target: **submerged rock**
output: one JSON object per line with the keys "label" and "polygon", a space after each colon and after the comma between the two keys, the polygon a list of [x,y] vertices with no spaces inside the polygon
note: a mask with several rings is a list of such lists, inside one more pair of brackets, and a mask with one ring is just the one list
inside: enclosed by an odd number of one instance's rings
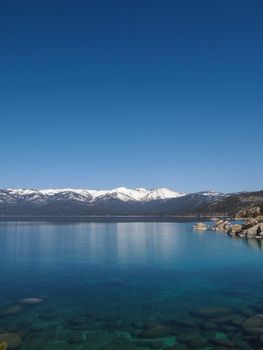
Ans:
{"label": "submerged rock", "polygon": [[0,342],[0,350],[6,350],[7,348],[7,343],[5,342]]}
{"label": "submerged rock", "polygon": [[164,325],[160,324],[158,325],[156,325],[151,328],[145,329],[141,332],[140,332],[138,336],[141,338],[160,338],[168,336],[171,332],[170,328]]}
{"label": "submerged rock", "polygon": [[170,346],[169,346],[164,349],[167,350],[187,350],[190,348],[183,344],[175,344]]}
{"label": "submerged rock", "polygon": [[7,345],[7,349],[16,349],[20,347],[22,343],[22,340],[20,335],[16,333],[0,333],[0,342],[8,344]]}
{"label": "submerged rock", "polygon": [[218,327],[216,323],[212,322],[204,322],[200,324],[200,328],[204,330],[216,330]]}
{"label": "submerged rock", "polygon": [[251,335],[263,335],[263,315],[261,314],[256,314],[258,315],[254,315],[248,318],[242,323],[242,327],[245,333],[247,333]]}
{"label": "submerged rock", "polygon": [[1,310],[0,314],[3,315],[7,315],[5,316],[17,314],[23,311],[24,310],[23,306],[19,304],[14,304],[16,305],[12,305]]}
{"label": "submerged rock", "polygon": [[202,337],[195,339],[188,343],[186,344],[192,349],[198,349],[206,347],[206,346],[208,343],[206,339]]}
{"label": "submerged rock", "polygon": [[21,299],[19,302],[22,304],[29,305],[33,305],[38,304],[44,301],[42,300],[44,299],[38,298],[23,298],[25,299]]}
{"label": "submerged rock", "polygon": [[153,349],[162,349],[164,346],[164,342],[160,341],[138,341],[134,344],[138,347],[148,348]]}
{"label": "submerged rock", "polygon": [[204,307],[206,308],[202,308],[195,310],[191,311],[191,315],[196,316],[194,317],[206,318],[217,319],[232,315],[231,314],[231,310],[228,309],[223,307]]}
{"label": "submerged rock", "polygon": [[164,323],[166,324],[166,325],[174,327],[174,326],[180,328],[193,328],[197,325],[196,324],[194,321],[187,319],[179,318],[181,319],[176,319],[170,320]]}
{"label": "submerged rock", "polygon": [[263,314],[257,314],[259,315],[254,315],[248,318],[242,323],[242,327],[263,327]]}
{"label": "submerged rock", "polygon": [[213,344],[217,346],[229,348],[231,348],[235,347],[235,342],[231,341],[232,340],[227,339],[213,338],[215,339],[211,339],[212,344]]}

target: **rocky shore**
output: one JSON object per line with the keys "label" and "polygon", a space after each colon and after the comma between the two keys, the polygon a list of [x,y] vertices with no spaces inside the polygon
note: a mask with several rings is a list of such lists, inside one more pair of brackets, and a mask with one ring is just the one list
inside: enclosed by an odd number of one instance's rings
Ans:
{"label": "rocky shore", "polygon": [[[243,237],[250,238],[263,239],[263,214],[260,207],[252,207],[254,208],[245,209],[238,212],[232,220],[214,219],[214,223],[211,225],[207,225],[201,222],[194,225],[193,228],[198,231],[203,231],[209,229],[217,231],[224,232],[231,236]],[[243,223],[233,223],[233,220],[237,220]]]}

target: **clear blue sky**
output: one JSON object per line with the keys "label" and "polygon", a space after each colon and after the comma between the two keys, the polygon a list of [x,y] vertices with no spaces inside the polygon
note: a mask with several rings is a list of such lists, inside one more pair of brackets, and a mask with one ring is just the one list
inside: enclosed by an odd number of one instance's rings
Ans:
{"label": "clear blue sky", "polygon": [[72,187],[109,188],[117,186],[138,187],[166,187],[188,192],[209,189],[228,191],[263,189],[263,1],[235,0],[206,1],[200,0],[100,0],[96,1],[14,0],[1,2],[0,15],[0,116],[1,120],[0,155],[0,187]]}

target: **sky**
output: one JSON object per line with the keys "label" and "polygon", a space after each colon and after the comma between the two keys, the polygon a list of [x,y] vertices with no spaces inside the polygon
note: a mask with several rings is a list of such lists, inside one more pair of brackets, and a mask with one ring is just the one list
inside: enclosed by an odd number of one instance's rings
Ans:
{"label": "sky", "polygon": [[167,187],[179,191],[192,192],[210,189],[226,192],[263,189],[263,1],[223,0],[217,1],[205,0],[96,0],[44,0],[13,0],[0,3],[0,188],[32,188],[67,187],[80,188],[147,187]]}

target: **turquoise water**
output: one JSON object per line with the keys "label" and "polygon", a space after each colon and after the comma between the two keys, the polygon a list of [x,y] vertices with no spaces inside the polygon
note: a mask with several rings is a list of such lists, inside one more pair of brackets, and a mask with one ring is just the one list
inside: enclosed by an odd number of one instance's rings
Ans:
{"label": "turquoise water", "polygon": [[[242,326],[246,319],[256,314],[263,313],[263,252],[261,248],[261,241],[233,239],[222,233],[212,231],[196,232],[192,229],[193,222],[182,223],[168,222],[55,223],[45,222],[0,222],[0,329],[0,342],[2,333],[10,333],[20,336],[20,350],[55,349],[97,350],[144,349],[259,349],[262,345],[260,329],[257,335]],[[21,306],[20,298],[38,297],[44,300],[38,304]],[[221,309],[205,309],[208,314],[203,315],[199,309],[208,307],[225,308]]]}

